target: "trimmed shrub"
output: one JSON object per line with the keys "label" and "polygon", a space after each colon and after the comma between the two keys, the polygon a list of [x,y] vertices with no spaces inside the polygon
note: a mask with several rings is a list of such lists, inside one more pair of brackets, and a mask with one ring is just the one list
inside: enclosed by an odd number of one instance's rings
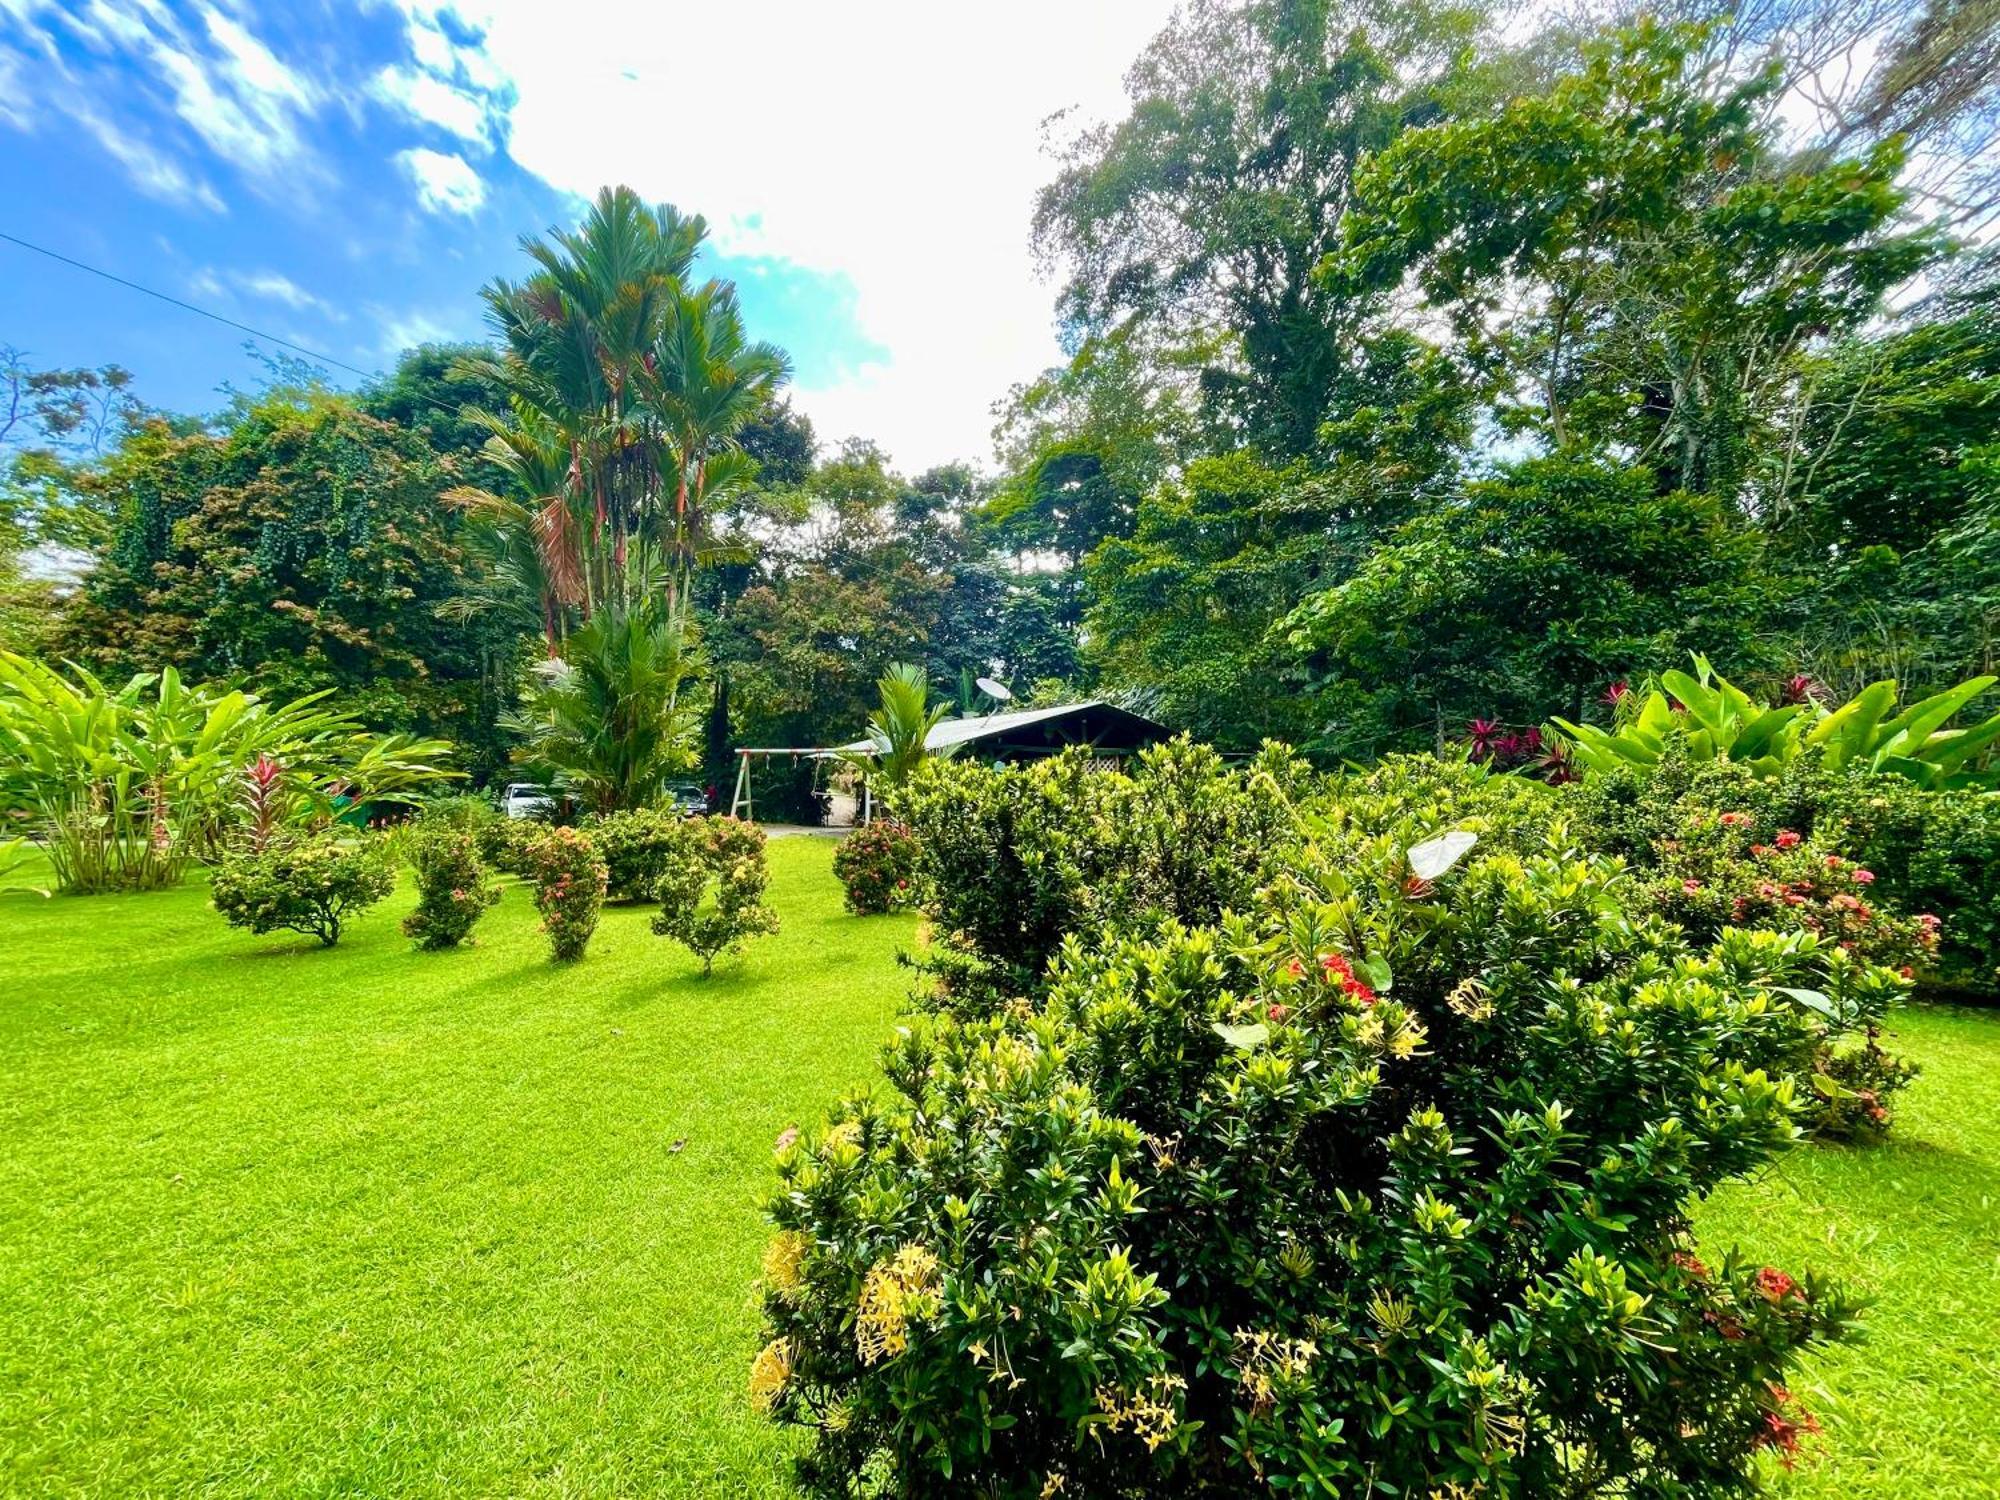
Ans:
{"label": "trimmed shrub", "polygon": [[1553,844],[1527,855],[1347,830],[1334,853],[1294,840],[1240,916],[1066,943],[1040,1005],[917,1018],[884,1051],[887,1090],[855,1094],[819,1131],[782,1149],[762,1286],[769,1339],[751,1371],[756,1404],[814,1436],[801,1476],[821,1493],[1230,1496],[1271,1492],[1442,1494],[1697,1494],[1752,1489],[1758,1453],[1792,1449],[1814,1421],[1784,1389],[1801,1353],[1849,1331],[1851,1304],[1822,1281],[1731,1256],[1714,1266],[1697,1259],[1687,1216],[1701,1194],[1762,1167],[1797,1138],[1802,1102],[1789,1076],[1810,1064],[1829,1010],[1860,1011],[1900,980],[1808,935],[1734,931],[1692,948],[1618,863]]}
{"label": "trimmed shrub", "polygon": [[535,887],[534,900],[555,961],[566,962],[581,959],[597,926],[608,879],[606,867],[589,836],[578,828],[545,828],[529,848],[528,864]]}
{"label": "trimmed shrub", "polygon": [[1926,791],[1904,777],[1860,772],[1827,773],[1810,754],[1793,761],[1779,777],[1767,779],[1731,762],[1691,762],[1671,752],[1651,772],[1629,767],[1596,774],[1565,793],[1574,805],[1573,823],[1596,848],[1622,855],[1641,868],[1659,867],[1691,817],[1746,812],[1766,834],[1786,828],[1812,838],[1822,850],[1851,860],[1874,875],[1869,894],[1877,905],[1907,917],[1930,915],[1939,919],[1937,946],[1917,964],[1921,978],[1993,993],[2000,988],[2000,797],[1966,791]]}
{"label": "trimmed shrub", "polygon": [[488,909],[500,899],[500,890],[488,882],[487,873],[479,858],[477,835],[442,819],[434,823],[421,821],[408,837],[407,854],[419,888],[419,905],[402,922],[402,929],[422,950],[438,950],[458,946]]}
{"label": "trimmed shrub", "polygon": [[608,898],[614,901],[642,902],[656,900],[658,879],[695,837],[686,818],[674,809],[653,807],[611,813],[591,821],[585,825],[608,869]]}
{"label": "trimmed shrub", "polygon": [[1827,778],[1818,800],[1819,823],[1835,844],[1875,873],[1877,893],[1906,912],[1934,914],[1942,919],[1935,977],[1989,995],[2000,994],[2000,796],[1959,791],[1926,792],[1893,775]]}
{"label": "trimmed shrub", "polygon": [[917,841],[906,824],[884,818],[868,824],[843,838],[835,850],[832,869],[844,888],[847,911],[857,915],[881,914],[899,909],[914,902],[918,854]]}
{"label": "trimmed shrub", "polygon": [[1244,769],[1226,768],[1215,751],[1181,737],[1135,756],[1129,774],[1100,770],[1087,749],[1075,749],[1026,766],[994,770],[963,761],[926,762],[901,798],[919,846],[919,886],[940,938],[923,963],[939,983],[938,1003],[975,1013],[1042,992],[1064,937],[1074,930],[1174,918],[1193,923],[1213,920],[1226,906],[1255,890],[1274,852],[1298,833],[1290,795],[1314,785],[1306,767],[1282,747],[1269,747]]}
{"label": "trimmed shrub", "polygon": [[212,875],[211,892],[213,906],[231,924],[259,934],[282,929],[310,933],[328,948],[337,944],[347,918],[388,896],[395,884],[394,868],[384,849],[374,841],[350,841],[329,834],[296,840],[281,840],[260,851],[228,854]]}
{"label": "trimmed shrub", "polygon": [[551,829],[551,824],[537,820],[502,817],[480,828],[477,834],[479,855],[491,868],[525,879],[534,879],[534,851],[541,840]]}
{"label": "trimmed shrub", "polygon": [[712,817],[696,821],[693,836],[656,882],[662,909],[652,922],[653,932],[679,942],[702,960],[704,977],[710,974],[716,956],[739,949],[751,936],[778,931],[778,915],[761,901],[768,882],[764,833],[756,824],[730,817]]}

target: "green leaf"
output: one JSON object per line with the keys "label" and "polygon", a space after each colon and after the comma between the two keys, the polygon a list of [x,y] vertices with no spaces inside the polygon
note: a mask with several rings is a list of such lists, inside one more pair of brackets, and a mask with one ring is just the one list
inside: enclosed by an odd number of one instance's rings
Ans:
{"label": "green leaf", "polygon": [[1781,986],[1773,986],[1774,992],[1786,995],[1802,1006],[1831,1018],[1836,1014],[1834,1005],[1824,993],[1814,990]]}
{"label": "green leaf", "polygon": [[1378,954],[1372,954],[1362,958],[1356,966],[1357,975],[1374,990],[1380,993],[1389,993],[1393,984],[1393,972],[1387,960]]}
{"label": "green leaf", "polygon": [[1268,1041],[1269,1029],[1264,1023],[1252,1023],[1244,1025],[1234,1025],[1218,1022],[1212,1024],[1212,1029],[1226,1044],[1238,1050],[1251,1050]]}

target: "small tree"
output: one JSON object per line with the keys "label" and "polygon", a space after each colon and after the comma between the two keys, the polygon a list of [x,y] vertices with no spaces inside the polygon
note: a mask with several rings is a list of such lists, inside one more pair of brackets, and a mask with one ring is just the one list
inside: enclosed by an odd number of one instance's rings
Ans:
{"label": "small tree", "polygon": [[498,888],[488,883],[486,868],[479,857],[477,834],[441,823],[419,826],[412,834],[407,853],[419,885],[419,905],[402,922],[402,931],[428,952],[453,947],[466,940],[477,921],[501,896]]}
{"label": "small tree", "polygon": [[259,934],[282,928],[312,934],[327,948],[337,944],[347,917],[384,899],[394,887],[394,872],[379,843],[358,843],[323,835],[300,841],[281,841],[259,852],[243,852],[226,857],[212,878],[213,906],[231,924]]}
{"label": "small tree", "polygon": [[843,885],[847,910],[856,915],[882,914],[908,905],[914,901],[918,854],[916,838],[908,826],[891,819],[881,819],[842,839],[835,852],[833,864],[835,876]]}
{"label": "small tree", "polygon": [[597,926],[607,884],[607,868],[589,836],[574,828],[553,828],[533,844],[530,858],[531,874],[536,883],[535,902],[550,942],[552,958],[560,963],[581,959]]}
{"label": "small tree", "polygon": [[750,936],[778,931],[778,915],[761,901],[768,882],[764,833],[751,822],[726,817],[703,820],[698,833],[659,878],[657,889],[663,908],[652,924],[656,934],[674,939],[702,959],[704,977],[710,974],[716,955],[737,950]]}
{"label": "small tree", "polygon": [[928,756],[945,757],[957,752],[957,745],[930,749],[927,737],[949,712],[948,703],[929,704],[929,683],[921,667],[896,663],[878,681],[879,707],[868,723],[869,749],[847,753],[844,758],[878,781],[887,796],[893,797]]}

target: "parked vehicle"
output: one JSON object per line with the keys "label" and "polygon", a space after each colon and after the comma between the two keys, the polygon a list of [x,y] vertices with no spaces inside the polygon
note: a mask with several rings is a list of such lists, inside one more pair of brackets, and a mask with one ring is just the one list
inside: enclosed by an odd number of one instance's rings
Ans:
{"label": "parked vehicle", "polygon": [[553,799],[545,787],[529,783],[517,783],[507,785],[502,801],[502,809],[509,819],[526,819],[546,813],[555,807]]}
{"label": "parked vehicle", "polygon": [[687,817],[705,816],[709,811],[710,799],[706,788],[692,784],[676,784],[668,788],[667,798],[669,805]]}

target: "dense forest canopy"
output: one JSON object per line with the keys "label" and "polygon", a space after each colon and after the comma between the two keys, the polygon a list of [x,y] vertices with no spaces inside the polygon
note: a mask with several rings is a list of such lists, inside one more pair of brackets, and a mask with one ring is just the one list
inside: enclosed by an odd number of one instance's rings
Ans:
{"label": "dense forest canopy", "polygon": [[[150,411],[122,368],[50,370],[11,350],[0,373],[0,643],[118,673],[171,661],[190,677],[353,693],[372,722],[453,739],[478,777],[556,771],[594,753],[577,723],[595,673],[695,749],[620,774],[718,781],[734,745],[825,745],[856,735],[888,666],[919,662],[939,695],[972,707],[974,677],[1000,678],[1022,702],[1106,694],[1235,750],[1278,735],[1326,758],[1456,740],[1472,718],[1521,724],[1601,714],[1605,688],[1707,655],[1719,671],[1765,681],[1805,674],[1841,690],[1886,675],[1919,692],[1993,667],[2000,610],[2000,273],[1990,243],[1999,196],[2000,9],[1970,0],[1767,0],[1744,7],[1583,5],[1533,20],[1481,4],[1194,0],[1133,64],[1122,118],[1051,122],[1052,173],[1026,225],[1050,275],[1067,362],[1027,377],[995,408],[997,468],[970,462],[909,476],[865,436],[819,433],[786,396],[787,358],[750,329],[728,283],[699,280],[701,218],[609,188],[575,226],[537,237],[486,289],[490,342],[409,350],[390,374],[350,394],[290,358],[203,417]],[[772,791],[800,810],[810,771],[774,765]]]}

